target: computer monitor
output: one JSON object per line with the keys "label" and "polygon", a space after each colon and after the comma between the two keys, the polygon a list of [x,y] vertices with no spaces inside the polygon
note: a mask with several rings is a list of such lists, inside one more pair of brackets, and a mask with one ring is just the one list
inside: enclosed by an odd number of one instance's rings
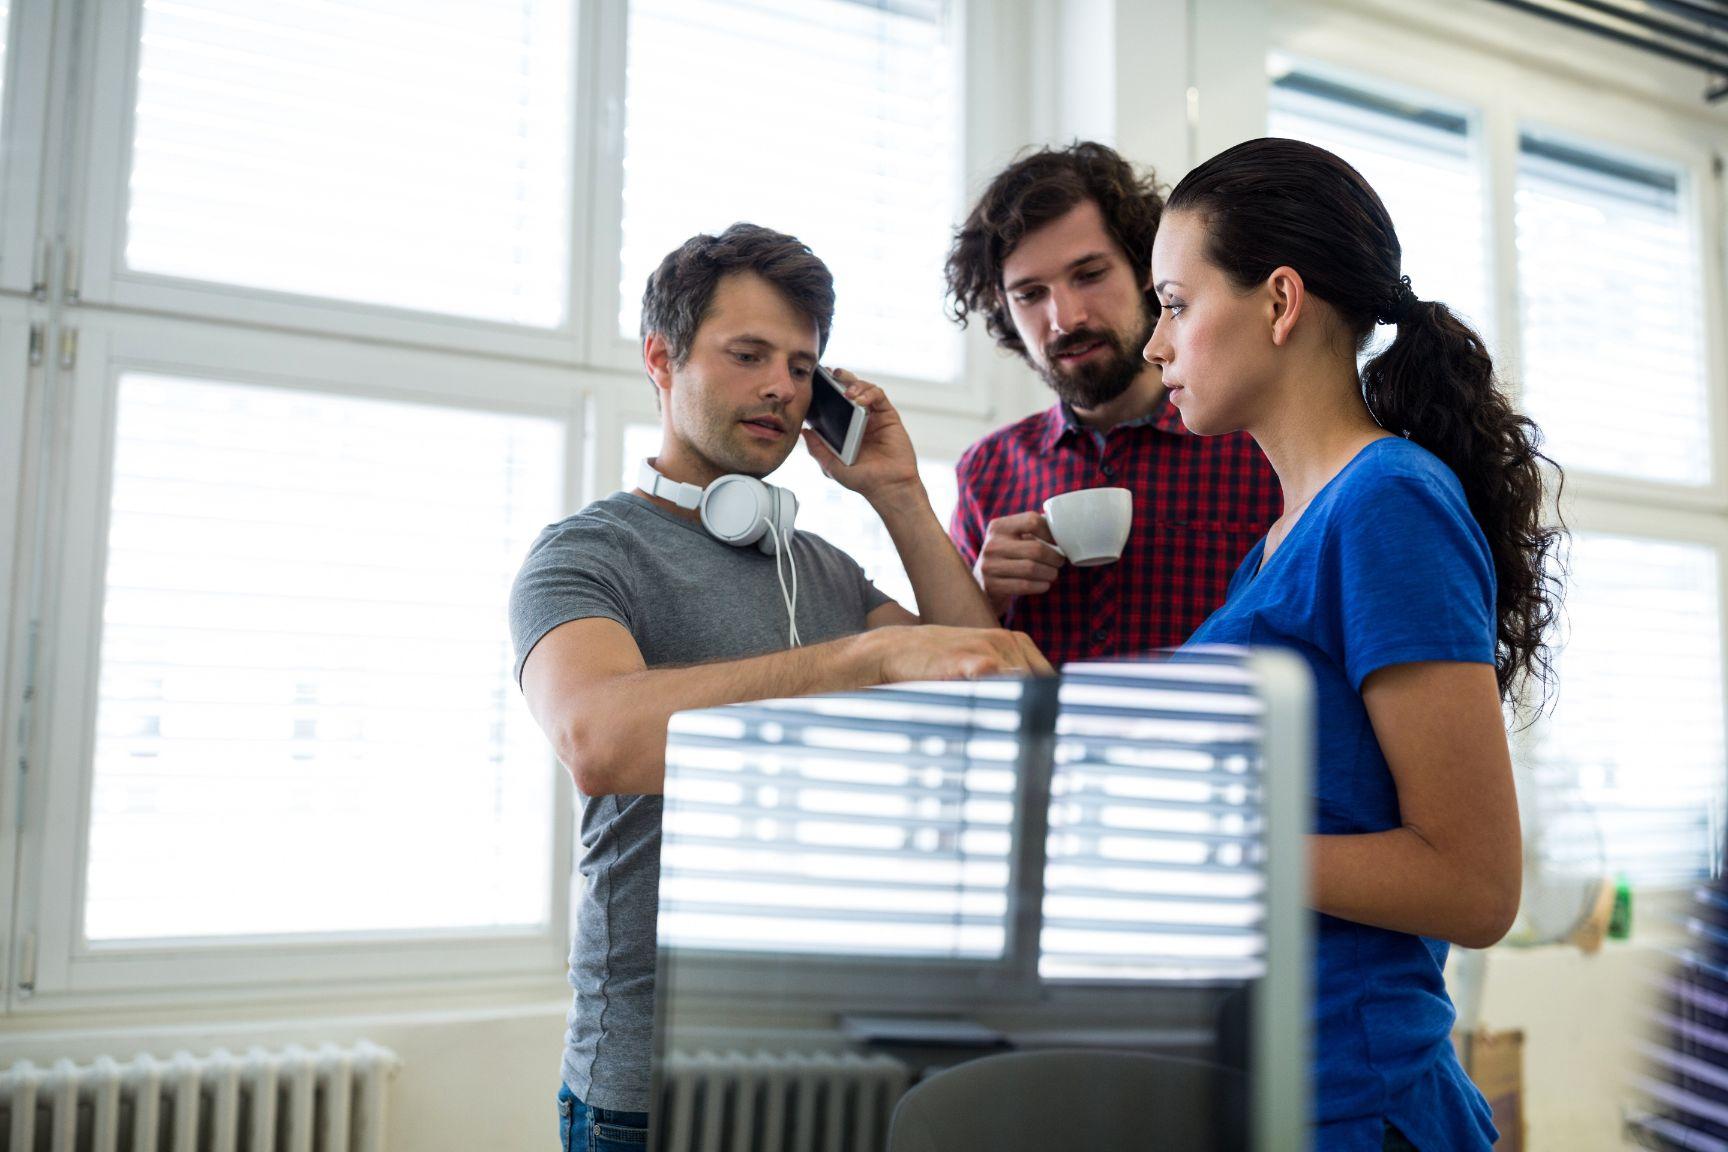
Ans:
{"label": "computer monitor", "polygon": [[670,727],[662,836],[653,1146],[663,1150],[866,1152],[884,1147],[893,1107],[911,1084],[955,1063],[994,1052],[1087,1048],[1193,1057],[1219,1069],[1218,1086],[1189,1119],[1219,1147],[1267,1152],[1308,1146],[1308,916],[1305,896],[1312,716],[1308,671],[1297,658],[1274,652],[1207,651],[1137,661],[1066,666],[1059,677],[913,684],[680,713]]}

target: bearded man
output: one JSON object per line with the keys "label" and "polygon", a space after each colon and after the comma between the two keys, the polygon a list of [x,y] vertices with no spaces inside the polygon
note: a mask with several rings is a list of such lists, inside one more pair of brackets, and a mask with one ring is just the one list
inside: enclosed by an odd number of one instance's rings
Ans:
{"label": "bearded man", "polygon": [[[1159,369],[1140,357],[1159,315],[1149,278],[1150,255],[1163,204],[1153,180],[1104,144],[1081,142],[1064,149],[1044,149],[1015,161],[991,182],[957,233],[946,267],[951,316],[963,327],[979,314],[1000,348],[1019,355],[1057,395],[1053,407],[997,430],[970,447],[957,465],[959,495],[949,532],[1003,625],[1027,634],[1052,663],[1123,657],[1181,644],[1224,599],[1228,582],[1244,555],[1280,513],[1279,484],[1261,452],[1246,433],[1206,438],[1188,433],[1166,395]],[[1095,567],[1068,567],[1039,509],[1053,495],[1093,487],[1126,487],[1132,492],[1133,524],[1120,562]]]}

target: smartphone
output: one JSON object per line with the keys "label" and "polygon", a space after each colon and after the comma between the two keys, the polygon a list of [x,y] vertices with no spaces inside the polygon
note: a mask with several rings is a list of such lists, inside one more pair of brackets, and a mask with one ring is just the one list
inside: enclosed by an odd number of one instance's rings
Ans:
{"label": "smartphone", "polygon": [[824,367],[816,366],[812,382],[812,401],[805,421],[838,456],[842,464],[850,466],[856,462],[867,420],[867,410],[846,397],[843,386]]}

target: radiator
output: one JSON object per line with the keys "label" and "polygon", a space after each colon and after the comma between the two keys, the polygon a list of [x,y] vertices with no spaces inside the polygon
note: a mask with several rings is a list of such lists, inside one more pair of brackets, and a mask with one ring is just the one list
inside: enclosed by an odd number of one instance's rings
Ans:
{"label": "radiator", "polygon": [[253,1049],[241,1055],[219,1050],[205,1057],[180,1052],[165,1060],[143,1054],[124,1061],[102,1056],[87,1066],[63,1059],[46,1068],[23,1060],[0,1072],[0,1152],[289,1152],[382,1152],[385,1142],[387,1082],[400,1063],[391,1051],[362,1040],[351,1047],[288,1048],[274,1052]]}
{"label": "radiator", "polygon": [[864,1057],[848,1053],[674,1052],[663,1064],[658,1152],[882,1152],[890,1115],[908,1083],[909,1069],[898,1061],[880,1055]]}

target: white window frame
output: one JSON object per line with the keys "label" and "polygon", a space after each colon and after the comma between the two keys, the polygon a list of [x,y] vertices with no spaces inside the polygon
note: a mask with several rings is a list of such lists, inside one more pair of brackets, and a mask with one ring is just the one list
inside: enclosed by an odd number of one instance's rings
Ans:
{"label": "white window frame", "polygon": [[49,113],[50,73],[55,26],[53,0],[14,0],[6,40],[3,124],[0,152],[7,159],[0,173],[0,292],[31,294],[50,272],[50,254],[39,240],[39,212],[47,201],[44,191]]}
{"label": "white window frame", "polygon": [[[1642,502],[1728,514],[1728,422],[1723,385],[1725,379],[1722,264],[1712,256],[1723,251],[1722,214],[1712,152],[1703,141],[1683,135],[1678,126],[1653,116],[1649,123],[1629,122],[1625,115],[1592,117],[1586,110],[1531,104],[1530,111],[1510,122],[1501,118],[1512,138],[1501,145],[1517,156],[1523,131],[1545,131],[1607,157],[1619,157],[1642,167],[1655,163],[1675,169],[1680,179],[1679,204],[1699,241],[1698,288],[1702,308],[1705,387],[1712,473],[1709,482],[1698,485],[1675,484],[1627,477],[1574,466],[1567,469],[1567,486],[1578,494],[1620,502]],[[1636,381],[1630,381],[1626,401],[1627,416],[1635,422],[1638,401]],[[1508,244],[1513,242],[1512,205],[1506,204]],[[1728,132],[1718,131],[1718,147],[1728,149]],[[1604,307],[1603,324],[1613,325],[1612,307]],[[1513,341],[1521,338],[1514,324]]]}
{"label": "white window frame", "polygon": [[[0,773],[0,861],[15,870],[21,843],[21,778],[12,768],[18,762],[15,748],[21,715],[12,686],[24,684],[30,652],[27,643],[13,644],[14,636],[29,633],[28,612],[32,554],[20,537],[26,517],[25,454],[33,439],[26,428],[32,397],[40,395],[41,368],[28,366],[29,333],[37,311],[14,299],[0,297],[0,461],[11,462],[0,469],[0,569],[13,581],[9,595],[0,602],[0,704],[0,762],[8,769]],[[0,1003],[11,993],[15,884],[0,885],[0,969]]]}
{"label": "white window frame", "polygon": [[[567,424],[566,512],[615,489],[626,423],[659,419],[635,342],[614,337],[602,352],[593,333],[612,335],[617,309],[625,0],[576,3],[569,295],[565,325],[550,330],[128,271],[122,261],[142,0],[14,0],[6,96],[11,160],[0,194],[0,366],[25,358],[32,324],[43,331],[44,363],[34,373],[0,373],[0,538],[14,545],[12,571],[42,567],[40,586],[15,578],[1,618],[0,858],[15,863],[17,883],[0,887],[0,1017],[36,1018],[124,1006],[244,1004],[264,993],[289,1003],[322,1003],[399,988],[515,989],[542,996],[563,970],[569,943],[575,833],[572,785],[546,749],[555,780],[551,923],[541,931],[287,936],[258,941],[88,948],[78,940],[89,800],[115,392],[119,373],[130,369],[555,416]],[[1038,53],[1027,27],[1037,0],[953,1],[962,71],[963,187],[956,190],[955,210],[1025,144],[1035,114],[1025,81]],[[975,323],[965,330],[961,377],[946,386],[884,378],[924,454],[950,459],[1019,409],[1038,382]],[[43,300],[28,300],[41,266],[49,273]],[[62,334],[75,367],[59,369]],[[41,636],[32,649],[23,635],[34,620]],[[19,741],[19,719],[28,713],[29,741]],[[292,377],[260,365],[292,364]]]}
{"label": "white window frame", "polygon": [[[580,281],[587,256],[582,226],[582,190],[591,184],[579,138],[572,138],[570,246],[564,322],[551,329],[219,283],[127,269],[124,262],[125,225],[144,0],[111,0],[94,6],[88,43],[82,53],[89,126],[80,155],[83,191],[66,232],[83,239],[69,264],[79,270],[77,299],[82,303],[409,343],[414,345],[569,364],[582,362]],[[589,21],[572,21],[578,44],[572,55],[575,127],[592,115],[581,94],[592,42],[581,33]]]}
{"label": "white window frame", "polygon": [[[1635,49],[1601,42],[1532,16],[1487,25],[1470,14],[1429,9],[1418,15],[1391,0],[1346,6],[1343,0],[1313,0],[1300,6],[1273,6],[1272,45],[1299,66],[1382,91],[1415,91],[1442,102],[1480,109],[1485,195],[1489,202],[1496,368],[1518,401],[1521,357],[1514,197],[1521,130],[1543,128],[1610,154],[1674,165],[1682,174],[1682,200],[1699,237],[1712,481],[1695,486],[1640,481],[1575,467],[1567,468],[1562,508],[1569,530],[1706,544],[1719,550],[1719,599],[1728,618],[1728,285],[1728,205],[1723,201],[1721,158],[1728,154],[1728,129],[1701,97],[1702,81],[1692,70],[1662,67]],[[1628,390],[1626,413],[1635,433],[1636,386]],[[1645,894],[1666,899],[1669,889],[1640,889]],[[1376,44],[1376,53],[1364,57],[1363,43]],[[1374,62],[1397,61],[1396,73]],[[1520,731],[1513,739],[1528,742],[1535,735]]]}
{"label": "white window frame", "polygon": [[[343,935],[314,933],[229,942],[91,947],[79,938],[91,790],[109,487],[117,385],[122,372],[140,370],[354,396],[425,402],[552,418],[566,425],[567,462],[563,497],[573,507],[586,399],[563,370],[527,365],[483,364],[428,352],[367,348],[313,337],[238,333],[195,322],[115,315],[81,318],[77,369],[58,388],[61,465],[56,474],[49,522],[59,526],[48,573],[35,740],[28,823],[41,832],[25,845],[21,932],[35,939],[33,990],[13,1002],[15,1012],[100,1002],[103,997],[148,990],[158,999],[178,994],[201,1002],[254,995],[259,987],[338,989],[383,981],[422,981],[488,974],[493,981],[542,980],[562,966],[571,927],[568,913],[573,855],[572,785],[548,747],[543,750],[544,770],[552,774],[552,872],[547,924],[538,929],[484,929]],[[292,373],[257,366],[292,364]]]}

